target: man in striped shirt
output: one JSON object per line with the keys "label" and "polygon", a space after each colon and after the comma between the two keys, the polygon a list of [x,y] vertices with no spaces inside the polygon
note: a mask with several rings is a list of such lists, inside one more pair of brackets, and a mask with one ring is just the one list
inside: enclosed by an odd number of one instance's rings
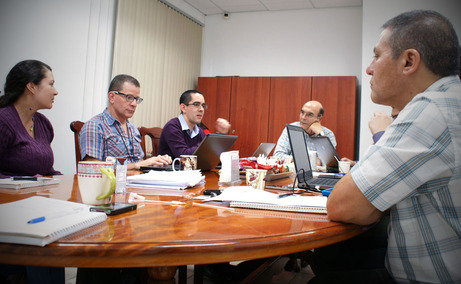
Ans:
{"label": "man in striped shirt", "polygon": [[364,156],[334,188],[328,200],[327,209],[329,218],[333,220],[365,225],[379,221],[386,211],[390,212],[386,266],[388,278],[380,278],[382,283],[392,281],[403,283],[461,283],[461,101],[461,84],[459,75],[459,41],[451,23],[439,13],[431,11],[411,11],[399,15],[385,23],[379,40],[374,49],[374,58],[366,71],[371,77],[371,99],[376,103],[402,109],[398,116],[387,129],[379,141],[370,147]]}
{"label": "man in striped shirt", "polygon": [[143,160],[145,153],[142,151],[140,134],[136,126],[128,120],[133,116],[138,104],[144,100],[140,96],[140,85],[137,79],[129,75],[121,74],[114,77],[109,87],[108,94],[108,107],[101,113],[92,118],[85,123],[79,135],[79,144],[82,158],[86,161],[105,161],[107,157],[125,158],[128,170],[138,169],[142,166],[161,166],[171,163],[171,158],[167,155],[153,157]]}

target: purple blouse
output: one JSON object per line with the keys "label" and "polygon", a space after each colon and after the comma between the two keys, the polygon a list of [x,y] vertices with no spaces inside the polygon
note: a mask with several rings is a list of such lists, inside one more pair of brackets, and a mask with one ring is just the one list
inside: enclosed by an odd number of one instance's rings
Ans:
{"label": "purple blouse", "polygon": [[18,113],[13,104],[0,109],[0,177],[17,176],[52,175],[59,175],[61,173],[53,169],[54,159],[51,147],[51,143],[54,137],[54,134],[52,126],[48,119],[42,114],[37,112],[34,116],[34,123],[35,139],[30,136],[24,127],[21,121]]}

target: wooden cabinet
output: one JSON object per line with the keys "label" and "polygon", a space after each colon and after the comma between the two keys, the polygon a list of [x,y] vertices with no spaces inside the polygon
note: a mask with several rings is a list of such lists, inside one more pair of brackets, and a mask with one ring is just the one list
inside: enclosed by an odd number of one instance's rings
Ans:
{"label": "wooden cabinet", "polygon": [[356,103],[356,78],[351,76],[344,76],[340,77],[199,77],[197,89],[202,92],[209,107],[205,114],[203,121],[213,133],[215,120],[219,117],[227,119],[232,124],[231,133],[240,136],[233,148],[239,150],[242,157],[251,155],[261,142],[277,142],[286,124],[299,120],[299,111],[304,103],[311,100],[317,100],[322,103],[325,110],[325,116],[322,121],[322,125],[326,126],[334,132],[338,144],[337,149],[340,156],[355,158],[355,141],[357,124]]}
{"label": "wooden cabinet", "polygon": [[356,130],[358,126],[357,100],[356,96],[357,84],[356,77],[313,77],[312,84],[312,95],[311,99],[321,102],[324,108],[325,114],[321,124],[332,130],[335,135],[337,142],[336,150],[341,157],[347,157],[352,159],[356,159],[355,154],[355,146]]}
{"label": "wooden cabinet", "polygon": [[277,142],[277,141],[286,125],[299,120],[299,113],[304,103],[311,100],[311,91],[312,77],[271,77],[271,82],[269,116],[268,142]]}

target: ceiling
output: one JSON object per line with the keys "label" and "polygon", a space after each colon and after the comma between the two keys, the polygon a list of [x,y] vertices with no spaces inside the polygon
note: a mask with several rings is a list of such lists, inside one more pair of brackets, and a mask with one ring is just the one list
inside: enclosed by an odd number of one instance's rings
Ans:
{"label": "ceiling", "polygon": [[348,7],[362,7],[362,0],[180,0],[187,3],[199,11],[206,16],[215,14],[249,12],[266,11],[294,10],[303,9],[329,8]]}

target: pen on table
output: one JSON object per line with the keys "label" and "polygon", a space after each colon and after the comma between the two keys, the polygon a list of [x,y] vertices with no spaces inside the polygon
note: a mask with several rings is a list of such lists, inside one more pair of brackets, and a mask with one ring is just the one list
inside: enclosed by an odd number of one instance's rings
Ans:
{"label": "pen on table", "polygon": [[28,221],[27,223],[29,224],[33,224],[45,221],[46,217],[45,219],[45,216],[41,216],[41,217],[34,218]]}
{"label": "pen on table", "polygon": [[287,197],[295,194],[289,193],[285,193],[287,194],[282,194],[278,196],[278,198],[282,198]]}
{"label": "pen on table", "polygon": [[50,220],[56,218],[58,218],[62,216],[71,214],[75,214],[81,211],[83,211],[83,208],[71,208],[73,209],[57,212],[52,213],[49,215],[42,216],[31,219],[26,223],[30,224],[34,224],[42,222],[46,220]]}

